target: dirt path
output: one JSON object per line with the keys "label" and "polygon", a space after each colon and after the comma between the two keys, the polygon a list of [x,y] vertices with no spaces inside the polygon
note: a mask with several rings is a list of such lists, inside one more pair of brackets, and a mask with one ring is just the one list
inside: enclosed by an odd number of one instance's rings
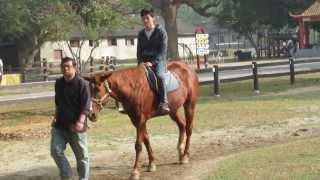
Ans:
{"label": "dirt path", "polygon": [[[147,155],[144,149],[143,153],[143,157],[141,161],[143,165],[142,170],[141,179],[151,180],[158,179],[174,180],[187,179],[199,179],[212,171],[218,162],[233,155],[242,151],[259,147],[282,143],[320,135],[320,118],[315,117],[300,119],[293,119],[274,125],[265,125],[257,127],[239,127],[228,129],[218,129],[213,131],[199,132],[194,133],[192,139],[190,164],[182,165],[177,164],[177,153],[176,148],[177,134],[158,136],[151,136],[151,142],[157,158],[157,172],[146,172]],[[50,143],[46,140],[40,145],[33,141],[1,141],[2,152],[0,155],[1,162],[0,167],[0,179],[33,179],[58,179],[57,174],[59,174],[49,155],[48,144]],[[91,154],[91,179],[128,179],[134,158],[134,137],[126,139],[120,139],[110,142],[110,146],[115,147],[114,150],[95,152]],[[75,161],[71,161],[73,165]]]}

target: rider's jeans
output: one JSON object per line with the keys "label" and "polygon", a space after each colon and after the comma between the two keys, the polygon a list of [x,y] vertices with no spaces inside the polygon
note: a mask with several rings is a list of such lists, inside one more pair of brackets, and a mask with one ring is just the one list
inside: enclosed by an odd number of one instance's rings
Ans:
{"label": "rider's jeans", "polygon": [[167,73],[166,61],[161,61],[157,63],[156,68],[156,73],[159,78],[160,78],[162,85],[161,89],[162,87],[163,89],[161,90],[160,88],[160,92],[159,96],[160,94],[159,100],[160,98],[160,103],[166,103],[168,102],[167,97],[167,93],[165,78],[165,73]]}

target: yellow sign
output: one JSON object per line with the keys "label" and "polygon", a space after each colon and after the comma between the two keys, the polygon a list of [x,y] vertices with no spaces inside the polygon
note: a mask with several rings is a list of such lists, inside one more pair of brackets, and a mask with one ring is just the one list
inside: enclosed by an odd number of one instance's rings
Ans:
{"label": "yellow sign", "polygon": [[4,75],[3,75],[1,83],[1,85],[14,85],[21,84],[21,74],[6,74]]}

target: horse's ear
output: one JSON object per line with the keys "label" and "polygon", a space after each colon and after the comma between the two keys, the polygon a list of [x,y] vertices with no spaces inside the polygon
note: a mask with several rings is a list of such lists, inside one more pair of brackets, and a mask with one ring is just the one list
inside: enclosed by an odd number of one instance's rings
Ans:
{"label": "horse's ear", "polygon": [[108,72],[102,74],[100,79],[101,81],[102,82],[106,80],[110,75],[111,77],[112,71],[108,71]]}

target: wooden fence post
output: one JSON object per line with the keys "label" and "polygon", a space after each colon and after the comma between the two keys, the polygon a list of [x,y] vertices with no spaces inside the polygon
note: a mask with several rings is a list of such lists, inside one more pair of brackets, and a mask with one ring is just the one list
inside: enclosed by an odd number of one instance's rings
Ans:
{"label": "wooden fence post", "polygon": [[219,87],[220,83],[219,76],[219,69],[218,65],[214,65],[214,67],[212,69],[214,77],[214,95],[218,97],[220,96],[220,92]]}
{"label": "wooden fence post", "polygon": [[27,80],[27,71],[24,67],[22,71],[22,77],[21,75],[22,79],[22,82],[26,82]]}
{"label": "wooden fence post", "polygon": [[90,57],[90,66],[89,70],[92,75],[93,72],[93,57]]}
{"label": "wooden fence post", "polygon": [[197,69],[200,69],[200,59],[199,55],[196,55],[197,63]]}
{"label": "wooden fence post", "polygon": [[103,58],[102,57],[101,64],[99,67],[99,70],[105,70],[105,63]]}
{"label": "wooden fence post", "polygon": [[253,75],[254,91],[257,95],[258,94],[260,93],[259,87],[258,76],[258,66],[256,62],[252,62],[252,69]]}
{"label": "wooden fence post", "polygon": [[105,71],[109,71],[110,64],[110,60],[109,56],[106,56],[105,63]]}
{"label": "wooden fence post", "polygon": [[44,78],[43,79],[44,81],[48,81],[48,64],[46,58],[43,58],[43,72]]}
{"label": "wooden fence post", "polygon": [[206,53],[204,56],[204,61],[205,69],[207,69],[209,63],[208,60],[208,55]]}
{"label": "wooden fence post", "polygon": [[106,56],[106,61],[105,62],[107,66],[110,65],[110,56]]}
{"label": "wooden fence post", "polygon": [[294,62],[293,58],[291,58],[289,59],[290,71],[290,83],[292,86],[295,82],[295,73],[294,66]]}

